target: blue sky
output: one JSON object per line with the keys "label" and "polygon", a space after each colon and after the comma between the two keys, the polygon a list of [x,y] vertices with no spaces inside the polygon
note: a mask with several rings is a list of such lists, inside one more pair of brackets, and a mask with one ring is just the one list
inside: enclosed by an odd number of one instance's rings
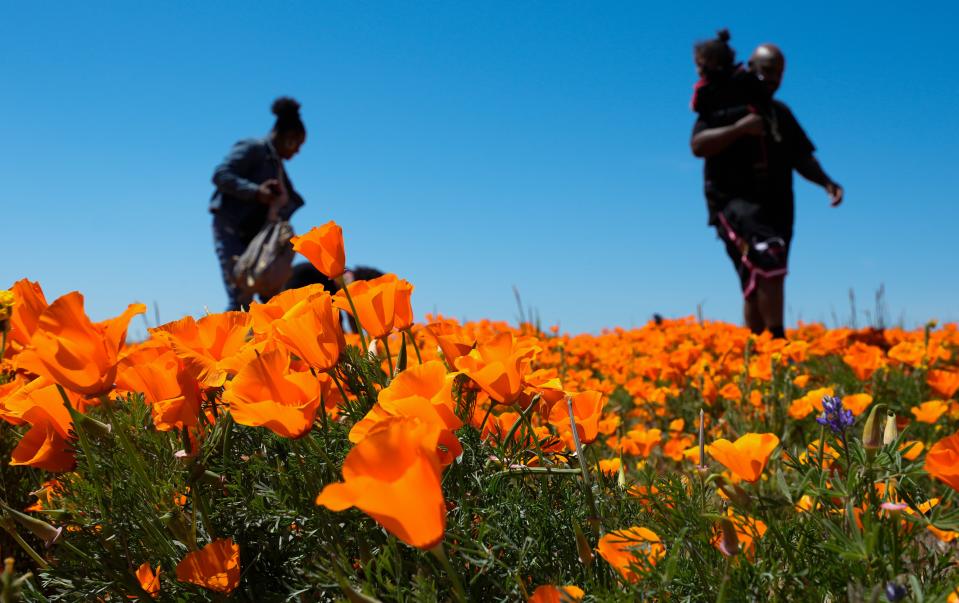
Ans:
{"label": "blue sky", "polygon": [[787,288],[787,320],[848,321],[850,287],[861,307],[871,308],[874,291],[884,283],[889,316],[911,326],[930,318],[959,320],[955,241],[959,212],[955,178],[959,146],[954,31],[959,15],[955,3],[929,3],[915,12],[897,3],[808,3],[789,9],[784,4],[587,2],[222,2],[17,3],[6,6],[0,23],[1,113],[7,146],[2,158],[3,255],[0,286],[24,276],[40,281],[50,299],[76,288],[86,295],[88,312],[97,319],[117,313],[131,301],[143,301],[165,321],[226,306],[206,211],[213,169],[235,140],[267,133],[271,99],[285,93],[300,99],[309,140],[287,169],[307,204],[293,219],[299,233],[332,219],[344,226],[348,261],[394,272],[415,284],[414,310],[467,318],[515,319],[514,285],[545,322],[573,332],[642,325],[655,311],[672,317],[701,311],[709,318],[739,321],[741,302],[734,272],[706,220],[700,161],[689,154],[692,43],[728,26],[742,59],[758,42],[776,41],[788,55],[781,99],[789,104],[816,145],[824,167],[848,191],[845,205],[831,210],[823,191],[797,179],[797,224]]}

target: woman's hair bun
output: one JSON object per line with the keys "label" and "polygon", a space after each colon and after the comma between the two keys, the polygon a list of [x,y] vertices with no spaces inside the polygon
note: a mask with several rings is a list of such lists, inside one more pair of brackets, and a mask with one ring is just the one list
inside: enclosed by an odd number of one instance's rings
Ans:
{"label": "woman's hair bun", "polygon": [[728,28],[724,28],[717,31],[717,39],[725,43],[731,39],[731,34]]}
{"label": "woman's hair bun", "polygon": [[277,116],[278,119],[295,117],[299,116],[300,103],[290,97],[279,97],[273,102],[271,110],[273,114]]}

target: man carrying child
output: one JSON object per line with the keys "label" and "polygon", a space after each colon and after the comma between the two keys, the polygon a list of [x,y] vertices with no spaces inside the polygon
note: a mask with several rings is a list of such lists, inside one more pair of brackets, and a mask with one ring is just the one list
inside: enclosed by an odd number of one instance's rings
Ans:
{"label": "man carrying child", "polygon": [[734,51],[728,46],[729,35],[724,29],[716,39],[697,44],[694,52],[698,71],[702,78],[696,87],[692,105],[698,114],[690,143],[694,156],[705,158],[704,174],[709,224],[716,227],[738,274],[744,298],[744,318],[747,326],[756,334],[768,329],[774,337],[784,337],[783,292],[794,219],[793,170],[826,190],[834,207],[843,201],[843,189],[826,175],[813,153],[815,148],[787,106],[772,98],[782,80],[786,60],[779,48],[771,44],[759,45],[750,58],[748,72],[734,62]]}

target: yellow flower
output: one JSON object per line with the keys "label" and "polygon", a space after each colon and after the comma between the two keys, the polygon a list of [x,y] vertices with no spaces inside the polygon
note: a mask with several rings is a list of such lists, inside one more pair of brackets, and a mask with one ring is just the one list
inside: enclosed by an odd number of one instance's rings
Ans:
{"label": "yellow flower", "polygon": [[8,290],[0,290],[0,321],[5,321],[10,318],[15,299],[12,291]]}

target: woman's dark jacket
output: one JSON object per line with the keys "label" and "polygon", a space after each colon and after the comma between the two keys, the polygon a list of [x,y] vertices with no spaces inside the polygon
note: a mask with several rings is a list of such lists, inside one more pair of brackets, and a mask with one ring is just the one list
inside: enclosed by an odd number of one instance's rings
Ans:
{"label": "woman's dark jacket", "polygon": [[[243,240],[252,239],[267,221],[268,206],[256,200],[259,184],[270,179],[277,179],[280,172],[280,160],[268,138],[242,140],[236,143],[220,165],[216,167],[212,180],[216,187],[211,199],[209,208],[220,220],[229,224]],[[286,171],[282,170],[289,201],[279,212],[280,219],[287,220],[304,202],[302,198],[294,189]]]}

